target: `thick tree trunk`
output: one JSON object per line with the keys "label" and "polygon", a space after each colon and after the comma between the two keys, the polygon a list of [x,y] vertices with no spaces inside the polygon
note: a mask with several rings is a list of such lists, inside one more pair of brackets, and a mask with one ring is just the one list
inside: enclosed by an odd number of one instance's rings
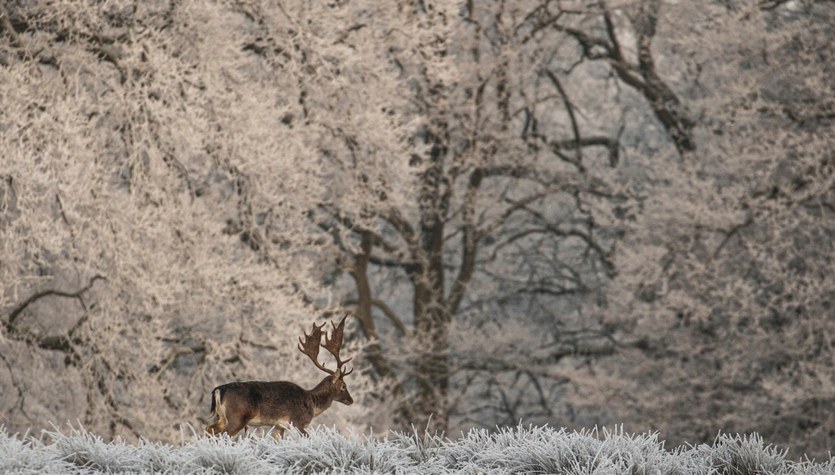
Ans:
{"label": "thick tree trunk", "polygon": [[[448,137],[432,137],[435,144],[430,155],[432,165],[424,172],[421,199],[420,240],[420,270],[413,276],[414,298],[415,338],[419,347],[416,370],[418,419],[414,422],[432,431],[445,432],[448,424],[447,401],[449,385],[449,324],[450,318],[445,299],[443,256],[445,224],[445,214],[448,204],[450,190],[444,180],[443,164],[447,151],[445,146]],[[446,131],[446,124],[440,123],[436,129]]]}
{"label": "thick tree trunk", "polygon": [[363,232],[361,246],[362,253],[354,257],[353,267],[350,273],[354,280],[357,291],[357,303],[355,315],[360,324],[361,329],[365,337],[369,342],[367,349],[369,360],[374,368],[377,375],[386,378],[393,376],[391,369],[383,354],[379,341],[379,336],[372,315],[372,291],[367,274],[372,245],[372,235],[368,232]]}
{"label": "thick tree trunk", "polygon": [[[414,303],[416,328],[415,338],[419,348],[417,358],[416,376],[418,389],[416,409],[418,420],[414,421],[420,428],[425,427],[432,431],[445,431],[448,425],[447,400],[449,385],[449,319],[443,304],[443,275],[441,269],[424,273],[416,287]],[[434,260],[440,265],[440,257]]]}

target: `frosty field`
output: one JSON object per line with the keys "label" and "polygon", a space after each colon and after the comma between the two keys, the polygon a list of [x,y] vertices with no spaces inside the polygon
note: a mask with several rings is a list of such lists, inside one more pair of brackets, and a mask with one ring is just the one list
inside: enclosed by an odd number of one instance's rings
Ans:
{"label": "frosty field", "polygon": [[83,429],[72,428],[45,432],[39,436],[10,434],[0,427],[0,473],[44,473],[67,474],[120,473],[221,473],[244,474],[277,473],[385,473],[458,474],[500,473],[619,474],[835,474],[835,460],[797,462],[790,460],[785,452],[770,446],[757,435],[719,435],[712,444],[667,449],[655,434],[628,434],[620,430],[595,430],[572,432],[546,427],[518,427],[495,431],[475,430],[455,439],[415,433],[390,433],[385,436],[352,434],[345,436],[332,429],[318,428],[310,430],[310,438],[295,433],[277,441],[270,436],[252,435],[235,439],[224,437],[213,438],[192,434],[184,435],[182,444],[172,445],[142,441],[135,445],[118,440],[110,443]]}

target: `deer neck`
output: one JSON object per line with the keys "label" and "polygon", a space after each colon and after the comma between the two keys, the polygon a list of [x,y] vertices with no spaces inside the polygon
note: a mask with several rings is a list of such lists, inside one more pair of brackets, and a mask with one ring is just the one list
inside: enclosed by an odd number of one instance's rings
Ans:
{"label": "deer neck", "polygon": [[314,417],[330,407],[338,392],[330,377],[327,377],[320,382],[316,387],[309,391],[313,405]]}

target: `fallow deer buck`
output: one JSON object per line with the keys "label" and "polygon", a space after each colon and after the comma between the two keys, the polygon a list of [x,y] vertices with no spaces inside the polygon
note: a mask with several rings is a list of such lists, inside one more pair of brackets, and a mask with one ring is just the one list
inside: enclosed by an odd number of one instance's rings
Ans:
{"label": "fallow deer buck", "polygon": [[[343,379],[354,370],[345,371],[344,365],[352,358],[343,361],[339,355],[343,340],[343,332],[347,314],[338,325],[332,322],[333,330],[330,336],[325,335],[325,344],[321,343],[322,329],[325,324],[317,326],[314,322],[312,332],[299,338],[299,350],[310,358],[317,368],[329,374],[316,386],[310,390],[306,390],[294,383],[286,381],[253,381],[228,383],[217,387],[212,391],[211,417],[217,416],[217,421],[206,428],[206,432],[213,435],[225,432],[232,437],[247,426],[274,426],[281,436],[290,423],[306,435],[305,429],[315,417],[330,407],[334,400],[349,406],[354,402]],[[321,344],[336,360],[337,370],[329,370],[318,361],[319,347]]]}

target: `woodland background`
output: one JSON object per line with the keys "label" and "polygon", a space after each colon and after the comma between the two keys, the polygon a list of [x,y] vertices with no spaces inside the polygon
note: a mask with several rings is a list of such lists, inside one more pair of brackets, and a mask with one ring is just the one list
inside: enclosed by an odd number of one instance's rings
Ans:
{"label": "woodland background", "polygon": [[49,422],[77,421],[104,438],[175,440],[184,424],[202,425],[208,418],[210,389],[233,379],[287,379],[311,387],[321,376],[294,346],[304,328],[351,311],[349,347],[356,370],[347,382],[357,404],[330,408],[316,422],[361,430],[424,427],[454,435],[465,429],[533,423],[573,428],[624,423],[629,431],[657,430],[672,445],[713,440],[718,432],[757,432],[798,455],[822,456],[834,445],[835,248],[835,173],[835,3],[831,0],[721,0],[245,1],[8,1],[0,2],[0,424],[15,432],[48,427]]}

